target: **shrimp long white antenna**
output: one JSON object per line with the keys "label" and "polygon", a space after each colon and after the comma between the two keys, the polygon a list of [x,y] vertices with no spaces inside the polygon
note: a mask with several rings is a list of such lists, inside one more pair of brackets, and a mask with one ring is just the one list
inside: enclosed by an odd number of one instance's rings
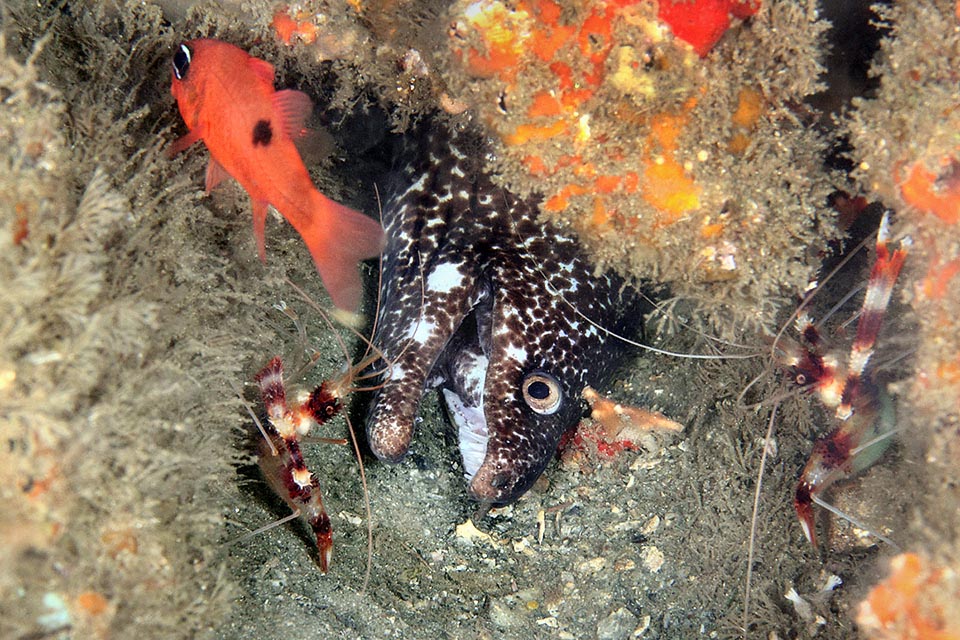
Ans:
{"label": "shrimp long white antenna", "polygon": [[[372,511],[364,465],[360,462],[359,466],[361,483],[363,489],[365,509],[368,523],[367,530],[367,557],[364,576],[360,592],[361,595],[365,593],[368,586],[372,568],[373,550],[373,534]],[[355,456],[358,460],[362,460],[362,456],[360,451],[357,437],[351,421],[348,412],[343,413],[347,426]]]}
{"label": "shrimp long white antenna", "polygon": [[898,552],[902,549],[891,539],[883,535],[861,522],[857,519],[849,514],[828,503],[816,494],[812,494],[811,497],[813,503],[828,511],[838,517],[849,522],[853,526],[864,531],[885,543]]}
{"label": "shrimp long white antenna", "polygon": [[861,453],[865,450],[878,443],[888,439],[900,432],[901,430],[897,428],[893,428],[882,433],[872,438],[852,449],[849,454],[851,458]]}
{"label": "shrimp long white antenna", "polygon": [[640,290],[639,294],[641,298],[650,304],[654,309],[647,316],[651,316],[655,313],[674,322],[684,329],[710,342],[713,342],[726,347],[730,347],[747,350],[753,349],[752,346],[731,341],[719,338],[693,326],[692,324],[682,321],[675,316],[672,311],[668,311],[664,307],[668,305],[672,307],[685,298],[675,297],[671,298],[662,302],[658,302],[645,293]]}
{"label": "shrimp long white antenna", "polygon": [[271,522],[223,543],[223,547],[228,547],[253,538],[263,533],[300,517],[301,513],[301,509],[295,509],[289,514],[277,520]]}
{"label": "shrimp long white antenna", "polygon": [[745,587],[743,617],[743,634],[746,639],[748,629],[751,585],[755,551],[756,533],[759,514],[759,504],[762,485],[769,448],[769,444],[773,435],[779,404],[775,404],[771,412],[766,431],[754,495],[748,543],[748,554]]}
{"label": "shrimp long white antenna", "polygon": [[240,401],[247,411],[249,415],[256,425],[260,433],[264,440],[268,445],[273,456],[277,456],[278,452],[262,423],[258,417],[250,404],[244,397],[242,392],[232,379],[227,380]]}
{"label": "shrimp long white antenna", "polygon": [[591,325],[599,331],[608,336],[629,345],[662,355],[689,359],[712,360],[725,360],[750,359],[758,357],[757,353],[747,354],[696,354],[676,352],[648,345],[621,335],[605,327],[582,312],[571,303],[547,281],[544,275],[547,291],[559,299],[577,316]]}

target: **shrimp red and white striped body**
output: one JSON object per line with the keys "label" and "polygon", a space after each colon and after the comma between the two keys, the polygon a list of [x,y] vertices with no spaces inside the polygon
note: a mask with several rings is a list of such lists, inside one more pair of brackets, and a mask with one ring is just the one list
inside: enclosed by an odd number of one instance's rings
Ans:
{"label": "shrimp red and white striped body", "polygon": [[894,287],[911,243],[909,238],[903,238],[895,250],[890,243],[888,215],[884,214],[876,239],[876,257],[867,286],[852,347],[845,360],[827,350],[816,326],[805,313],[797,317],[797,328],[801,338],[798,342],[782,341],[777,351],[784,355],[782,364],[792,375],[795,383],[806,390],[815,392],[827,408],[833,410],[837,424],[828,435],[818,440],[799,480],[795,493],[794,506],[805,535],[812,545],[817,545],[813,504],[825,505],[820,495],[837,481],[847,478],[872,465],[888,447],[896,427],[892,401],[886,391],[874,385],[868,367]]}
{"label": "shrimp red and white striped body", "polygon": [[332,526],[324,507],[321,491],[316,477],[308,470],[300,448],[300,439],[308,434],[310,429],[325,422],[339,412],[342,406],[339,395],[331,390],[326,382],[315,388],[306,399],[290,407],[287,403],[282,361],[279,357],[275,357],[255,377],[269,418],[263,426],[264,436],[259,448],[259,465],[269,485],[291,508],[295,515],[303,518],[314,533],[319,554],[320,569],[324,574],[328,570],[332,553]]}
{"label": "shrimp red and white striped body", "polygon": [[[376,362],[386,362],[382,353],[364,335],[348,325],[346,329],[367,346],[365,352],[356,364],[351,363],[346,343],[338,332],[330,316],[294,283],[288,281],[289,286],[318,314],[331,332],[345,359],[344,369],[337,375],[324,381],[308,393],[299,394],[291,403],[284,381],[284,370],[281,358],[276,355],[255,377],[267,416],[266,424],[258,420],[255,413],[248,407],[263,437],[258,445],[258,464],[270,487],[294,511],[290,516],[260,529],[256,533],[298,517],[303,518],[314,533],[319,556],[318,563],[323,574],[328,571],[332,554],[332,526],[325,509],[319,483],[315,475],[308,469],[301,450],[301,443],[314,428],[324,424],[342,412],[344,400],[350,393],[377,388],[363,386],[367,380],[380,378],[385,371],[372,366]],[[343,413],[349,438],[318,438],[312,435],[311,440],[339,444],[351,444],[358,463],[367,520],[367,566],[363,590],[369,578],[372,559],[372,516],[361,454],[349,416]],[[306,348],[306,331],[297,314],[283,302],[274,307],[292,320]]]}

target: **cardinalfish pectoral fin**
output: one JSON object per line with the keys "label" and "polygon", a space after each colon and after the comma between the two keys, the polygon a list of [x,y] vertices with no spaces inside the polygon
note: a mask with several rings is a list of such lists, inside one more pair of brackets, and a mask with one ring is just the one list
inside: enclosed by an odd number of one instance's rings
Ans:
{"label": "cardinalfish pectoral fin", "polygon": [[199,127],[197,127],[172,143],[172,144],[167,152],[168,157],[172,158],[189,147],[202,138],[202,133]]}
{"label": "cardinalfish pectoral fin", "polygon": [[384,231],[376,221],[344,205],[338,204],[314,190],[311,197],[312,216],[309,225],[298,230],[308,247],[322,280],[336,307],[349,312],[356,312],[359,306],[362,290],[358,267],[359,262],[380,255],[385,243]]}
{"label": "cardinalfish pectoral fin", "polygon": [[253,220],[253,230],[257,247],[258,255],[262,263],[266,263],[265,242],[265,223],[269,205],[266,201],[260,200],[252,200]]}

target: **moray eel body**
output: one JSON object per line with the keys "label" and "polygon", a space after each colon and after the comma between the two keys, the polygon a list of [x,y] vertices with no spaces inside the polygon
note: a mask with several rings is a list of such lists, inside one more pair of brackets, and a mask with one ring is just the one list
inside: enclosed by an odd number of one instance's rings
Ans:
{"label": "moray eel body", "polygon": [[638,294],[613,274],[598,275],[572,236],[538,219],[535,200],[522,200],[492,182],[484,170],[485,151],[478,136],[437,129],[419,136],[413,152],[397,175],[399,187],[383,208],[383,222],[387,236],[375,344],[383,351],[389,370],[375,395],[366,424],[371,450],[382,460],[397,462],[407,453],[414,438],[420,399],[429,388],[438,388],[456,425],[470,496],[489,505],[512,503],[531,487],[555,453],[562,433],[576,425],[584,413],[580,396],[585,385],[602,385],[627,353],[627,346],[598,327],[622,334],[635,334],[642,320]]}

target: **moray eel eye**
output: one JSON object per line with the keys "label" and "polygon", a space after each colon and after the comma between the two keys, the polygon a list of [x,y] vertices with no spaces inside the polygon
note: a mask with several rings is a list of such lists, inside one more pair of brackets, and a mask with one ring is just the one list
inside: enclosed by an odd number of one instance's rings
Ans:
{"label": "moray eel eye", "polygon": [[181,43],[173,59],[173,69],[175,77],[179,80],[184,80],[188,72],[192,56],[190,50],[185,44]]}
{"label": "moray eel eye", "polygon": [[542,415],[549,415],[555,413],[561,405],[562,394],[559,382],[551,375],[539,371],[528,375],[524,380],[522,386],[523,397],[528,406],[536,413]]}

